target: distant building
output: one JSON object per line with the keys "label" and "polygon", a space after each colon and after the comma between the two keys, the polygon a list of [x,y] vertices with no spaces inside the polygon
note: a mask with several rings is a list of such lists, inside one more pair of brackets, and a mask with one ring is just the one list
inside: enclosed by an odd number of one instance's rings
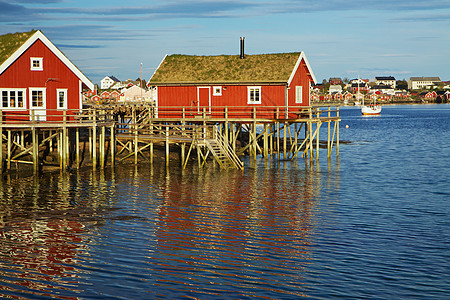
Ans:
{"label": "distant building", "polygon": [[371,86],[371,91],[374,92],[378,91],[383,94],[390,95],[395,95],[395,91],[393,87],[389,85],[381,84],[377,85],[376,85],[372,87]]}
{"label": "distant building", "polygon": [[374,82],[377,85],[385,85],[390,86],[395,89],[396,87],[396,79],[392,76],[388,76],[384,77],[375,77]]}
{"label": "distant building", "polygon": [[330,78],[329,81],[330,84],[333,85],[339,85],[343,83],[342,79],[340,78]]}
{"label": "distant building", "polygon": [[408,81],[408,89],[411,90],[418,90],[426,88],[430,88],[440,83],[441,83],[441,81],[439,77],[410,77]]}
{"label": "distant building", "polygon": [[120,82],[120,80],[115,77],[111,75],[112,76],[107,76],[102,79],[101,82],[101,89],[108,89],[112,86],[117,82]]}
{"label": "distant building", "polygon": [[147,91],[148,90],[143,89],[138,86],[134,85],[126,89],[123,89],[121,94],[120,95],[119,101],[151,101],[153,97],[152,89]]}
{"label": "distant building", "polygon": [[329,94],[337,93],[341,93],[343,90],[341,85],[330,85],[329,90]]}

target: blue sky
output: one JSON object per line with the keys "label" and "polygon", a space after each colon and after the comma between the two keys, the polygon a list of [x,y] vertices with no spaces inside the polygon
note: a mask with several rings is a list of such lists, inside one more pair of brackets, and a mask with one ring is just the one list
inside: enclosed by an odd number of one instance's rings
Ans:
{"label": "blue sky", "polygon": [[279,0],[242,0],[220,1],[195,0],[137,1],[35,0],[0,0],[0,34],[27,31],[38,28],[75,63],[95,84],[107,75],[113,75],[122,80],[140,78],[141,62],[143,67],[143,78],[148,80],[166,54],[185,54],[204,55],[239,54],[239,37],[245,36],[245,54],[275,53],[304,51],[319,82],[330,77],[354,78],[358,77],[372,79],[376,76],[393,76],[397,79],[407,79],[412,76],[438,76],[443,80],[450,80],[450,0],[376,0]]}

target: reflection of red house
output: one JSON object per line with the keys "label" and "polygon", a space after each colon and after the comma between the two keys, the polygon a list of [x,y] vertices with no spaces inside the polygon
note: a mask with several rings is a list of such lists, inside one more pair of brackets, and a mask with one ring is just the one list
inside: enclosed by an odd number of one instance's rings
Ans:
{"label": "reflection of red house", "polygon": [[100,96],[102,99],[109,99],[110,97],[110,92],[106,91],[105,91],[101,93]]}
{"label": "reflection of red house", "polygon": [[114,92],[113,90],[110,94],[110,99],[116,101],[119,99],[120,95],[120,94],[116,89]]}
{"label": "reflection of red house", "polygon": [[102,99],[99,95],[95,95],[91,97],[91,101],[98,102]]}
{"label": "reflection of red house", "polygon": [[160,113],[169,107],[180,112],[184,107],[200,114],[205,107],[207,113],[218,111],[223,112],[226,105],[232,113],[241,110],[243,116],[249,116],[248,112],[254,109],[258,111],[272,109],[288,107],[289,112],[310,105],[310,84],[317,82],[304,53],[297,53],[266,54],[258,55],[246,55],[244,59],[237,55],[203,56],[174,55],[166,56],[149,81],[148,86],[157,86],[157,105]]}
{"label": "reflection of red house", "polygon": [[32,111],[39,121],[59,119],[54,115],[62,115],[64,110],[76,110],[82,108],[82,95],[83,89],[94,89],[94,85],[79,70],[40,30],[21,33],[9,34],[0,36],[0,91],[1,99],[0,103],[4,120],[21,120],[28,119]]}

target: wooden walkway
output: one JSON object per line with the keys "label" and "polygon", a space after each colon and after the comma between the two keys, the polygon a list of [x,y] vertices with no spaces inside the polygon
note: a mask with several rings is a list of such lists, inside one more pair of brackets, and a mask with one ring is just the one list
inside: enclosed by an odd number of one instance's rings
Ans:
{"label": "wooden walkway", "polygon": [[[94,168],[99,167],[103,168],[108,164],[133,159],[136,164],[142,160],[153,163],[155,145],[165,148],[165,164],[169,166],[171,148],[175,145],[179,148],[181,166],[185,168],[195,153],[199,167],[203,167],[213,160],[222,168],[243,169],[244,165],[239,157],[246,154],[255,159],[260,155],[265,158],[274,155],[281,160],[290,160],[300,157],[308,157],[311,162],[319,160],[319,147],[327,147],[327,159],[331,158],[332,150],[336,148],[336,156],[339,157],[339,108],[323,107],[307,107],[287,110],[277,107],[260,107],[252,109],[237,107],[210,108],[176,107],[155,107],[146,103],[129,104],[111,106],[98,106],[80,111],[46,111],[45,121],[35,110],[29,115],[13,115],[0,111],[0,160],[2,164],[2,170],[11,170],[11,164],[32,164],[34,171],[38,172],[45,166],[58,164],[61,169],[81,167],[82,162],[91,161]],[[319,139],[320,130],[325,124],[327,128],[326,142]],[[57,158],[47,159],[56,151]],[[86,147],[89,152],[89,159],[85,157]]]}

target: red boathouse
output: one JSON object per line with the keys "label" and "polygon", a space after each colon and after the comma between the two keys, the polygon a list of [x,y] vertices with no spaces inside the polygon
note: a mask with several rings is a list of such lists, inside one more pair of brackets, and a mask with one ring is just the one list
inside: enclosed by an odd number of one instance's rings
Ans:
{"label": "red boathouse", "polygon": [[251,55],[243,55],[242,50],[240,55],[199,56],[181,55],[169,55],[165,57],[149,81],[148,86],[153,86],[157,88],[156,104],[158,108],[159,117],[173,117],[180,116],[179,112],[184,109],[186,117],[198,115],[205,112],[212,117],[222,115],[226,106],[230,117],[246,118],[251,116],[254,111],[258,112],[258,117],[275,117],[275,110],[285,117],[285,112],[289,112],[289,118],[296,118],[295,112],[310,105],[310,95],[311,85],[317,83],[304,52]]}
{"label": "red boathouse", "polygon": [[41,31],[33,31],[0,36],[0,109],[4,121],[20,121],[29,120],[32,114],[37,121],[55,121],[62,120],[63,111],[70,114],[82,108],[82,93],[84,89],[94,90],[94,85]]}

